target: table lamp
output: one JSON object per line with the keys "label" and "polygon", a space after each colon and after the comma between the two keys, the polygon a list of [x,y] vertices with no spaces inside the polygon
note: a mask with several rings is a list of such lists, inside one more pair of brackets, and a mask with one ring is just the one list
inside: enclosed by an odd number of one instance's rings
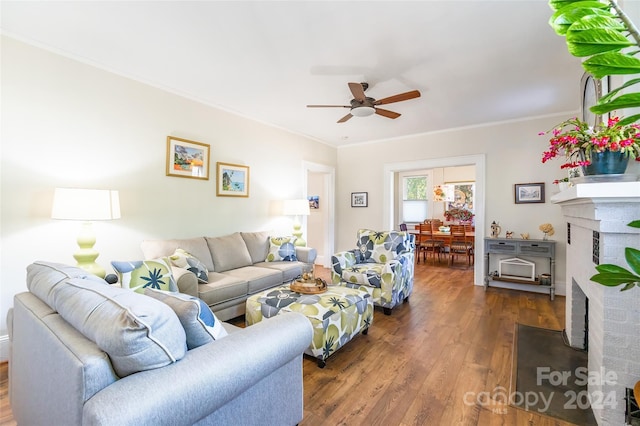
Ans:
{"label": "table lamp", "polygon": [[294,200],[285,200],[283,204],[283,215],[294,216],[293,229],[294,229],[293,234],[296,237],[295,246],[306,246],[306,241],[302,237],[303,233],[301,227],[300,216],[306,216],[310,215],[309,201],[306,199],[298,199]]}
{"label": "table lamp", "polygon": [[79,249],[73,256],[77,262],[77,266],[82,268],[91,273],[103,278],[105,277],[105,270],[95,262],[99,254],[93,247],[96,241],[91,221],[120,219],[119,191],[109,190],[66,188],[55,188],[51,218],[56,219],[84,221],[77,239]]}

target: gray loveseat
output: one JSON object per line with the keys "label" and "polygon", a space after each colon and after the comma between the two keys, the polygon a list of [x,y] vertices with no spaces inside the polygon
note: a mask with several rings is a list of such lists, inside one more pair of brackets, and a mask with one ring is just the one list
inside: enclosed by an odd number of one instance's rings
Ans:
{"label": "gray loveseat", "polygon": [[248,296],[293,280],[301,274],[303,265],[313,266],[317,253],[315,249],[307,247],[295,247],[291,244],[282,244],[282,250],[294,250],[296,261],[271,260],[285,257],[277,255],[278,250],[268,232],[234,232],[236,233],[218,237],[200,237],[185,239],[155,240],[146,240],[142,242],[141,247],[145,259],[153,259],[171,256],[178,249],[184,250],[199,260],[206,268],[207,282],[199,282],[195,275],[183,268],[173,267],[173,272],[180,292],[198,297],[207,303],[215,314],[223,321],[242,315],[245,311],[245,302]]}
{"label": "gray loveseat", "polygon": [[246,425],[265,424],[292,425],[300,422],[303,416],[302,355],[312,340],[312,327],[304,316],[293,312],[243,329],[224,324],[228,335],[187,351],[185,339],[186,330],[177,310],[154,298],[114,286],[75,267],[37,261],[28,267],[27,286],[30,291],[17,294],[7,319],[10,339],[9,380],[10,401],[14,417],[18,424],[31,426],[46,425],[197,425],[223,424]]}

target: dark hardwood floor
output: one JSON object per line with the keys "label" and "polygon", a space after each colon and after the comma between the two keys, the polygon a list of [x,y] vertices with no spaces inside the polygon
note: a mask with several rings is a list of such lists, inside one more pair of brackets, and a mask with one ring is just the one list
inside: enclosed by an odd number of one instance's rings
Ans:
{"label": "dark hardwood floor", "polygon": [[[409,302],[395,308],[391,316],[385,316],[377,307],[372,327],[367,335],[359,335],[329,358],[324,369],[319,368],[313,359],[304,357],[304,419],[301,426],[330,425],[517,425],[565,426],[571,424],[521,410],[490,399],[499,392],[510,393],[513,342],[516,322],[560,330],[564,325],[565,297],[557,297],[552,303],[547,295],[493,288],[487,289],[471,285],[474,271],[422,264],[416,266],[414,291]],[[15,425],[8,406],[6,364],[0,365],[0,425]],[[317,268],[317,275],[328,277],[328,270]],[[478,401],[478,395],[482,392],[490,397]],[[244,319],[240,318],[233,322],[241,324]]]}

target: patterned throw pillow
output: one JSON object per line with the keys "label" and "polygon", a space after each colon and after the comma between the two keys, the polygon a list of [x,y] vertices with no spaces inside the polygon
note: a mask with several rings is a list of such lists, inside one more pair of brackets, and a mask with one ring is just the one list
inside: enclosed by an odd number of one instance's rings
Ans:
{"label": "patterned throw pillow", "polygon": [[148,288],[144,292],[145,295],[161,301],[171,307],[178,317],[185,331],[187,346],[189,350],[203,345],[224,337],[228,334],[224,328],[221,321],[216,317],[204,301],[196,297],[181,293],[160,291]]}
{"label": "patterned throw pillow", "polygon": [[270,245],[269,252],[264,262],[287,261],[297,261],[295,246],[296,237],[292,236],[287,237],[270,237],[269,240]]}
{"label": "patterned throw pillow", "polygon": [[186,251],[178,247],[173,254],[169,258],[173,265],[190,271],[196,275],[199,283],[208,283],[208,271],[205,265],[198,259]]}
{"label": "patterned throw pillow", "polygon": [[125,262],[127,261],[112,261],[111,264],[118,275],[123,288],[127,288],[143,294],[145,288],[150,288],[174,292],[178,290],[177,284],[172,274],[169,258],[159,258],[159,259]]}

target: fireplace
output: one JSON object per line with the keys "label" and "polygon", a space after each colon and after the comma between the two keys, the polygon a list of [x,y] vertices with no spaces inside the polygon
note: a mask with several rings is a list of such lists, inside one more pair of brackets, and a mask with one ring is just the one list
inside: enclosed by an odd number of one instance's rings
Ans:
{"label": "fireplace", "polygon": [[594,415],[599,425],[624,425],[626,420],[627,388],[632,388],[640,378],[640,287],[623,292],[617,287],[609,288],[591,281],[590,277],[596,273],[595,266],[607,263],[628,266],[624,257],[624,247],[640,247],[640,231],[625,225],[640,218],[640,182],[578,184],[553,196],[551,201],[560,205],[571,237],[566,241],[566,334],[571,346],[581,349],[588,349],[588,391]]}

